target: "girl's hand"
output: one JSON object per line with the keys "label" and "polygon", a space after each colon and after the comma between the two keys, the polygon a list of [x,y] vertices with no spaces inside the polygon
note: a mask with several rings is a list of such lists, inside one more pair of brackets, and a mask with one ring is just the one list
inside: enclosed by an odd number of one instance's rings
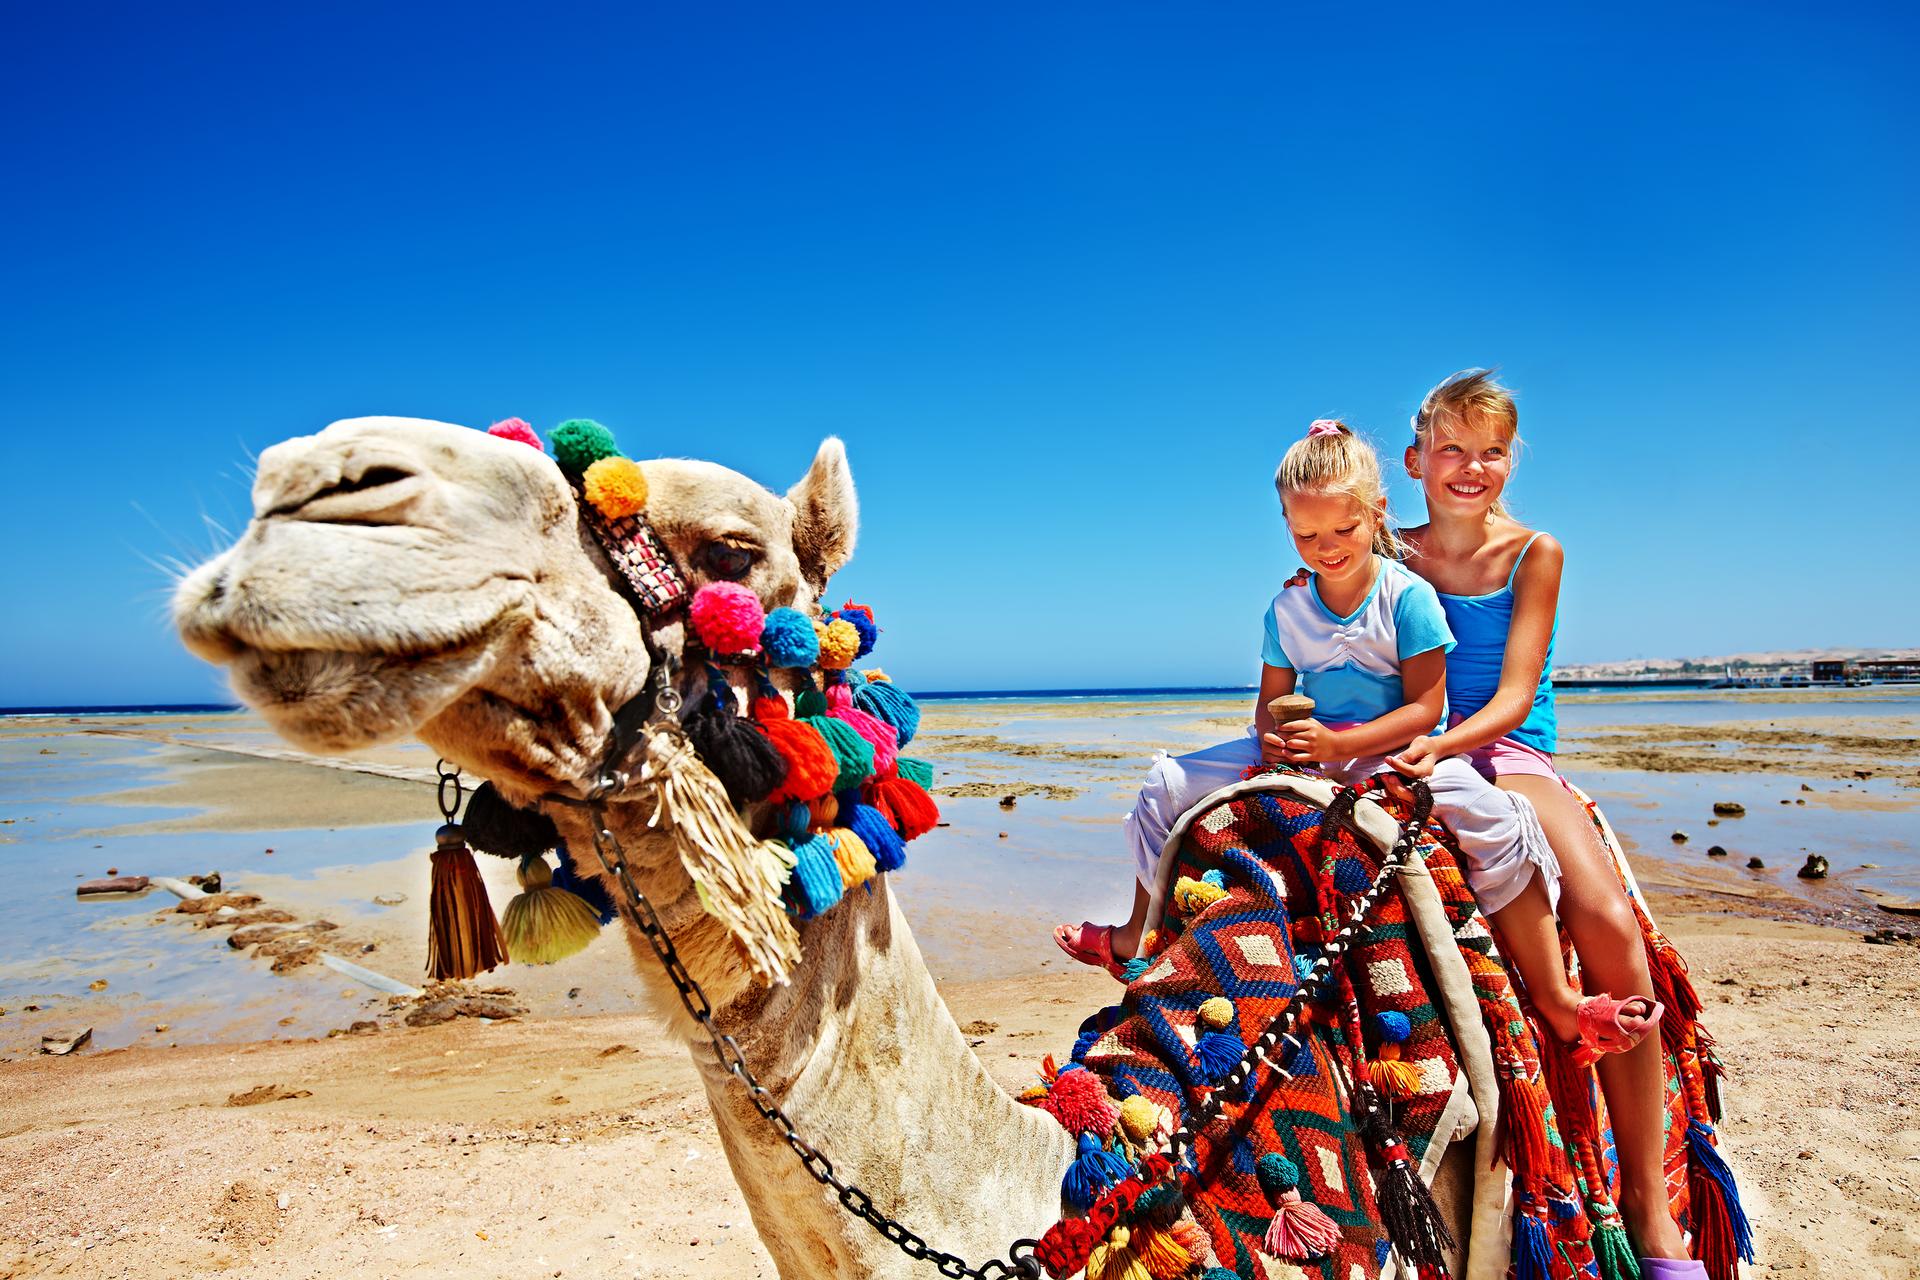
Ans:
{"label": "girl's hand", "polygon": [[1267,732],[1260,736],[1261,758],[1266,763],[1280,763],[1287,760],[1284,740],[1275,732]]}
{"label": "girl's hand", "polygon": [[1278,732],[1284,744],[1283,759],[1295,763],[1317,763],[1341,758],[1336,733],[1316,720],[1306,719],[1286,723],[1280,726]]}
{"label": "girl's hand", "polygon": [[1400,753],[1386,757],[1387,761],[1402,773],[1414,778],[1429,778],[1441,757],[1434,748],[1435,738],[1423,737],[1415,740]]}

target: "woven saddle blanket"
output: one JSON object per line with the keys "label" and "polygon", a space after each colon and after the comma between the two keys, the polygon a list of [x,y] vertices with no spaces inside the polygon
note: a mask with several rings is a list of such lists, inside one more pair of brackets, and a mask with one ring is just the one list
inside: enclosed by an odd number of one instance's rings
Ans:
{"label": "woven saddle blanket", "polygon": [[[1090,1280],[1170,1280],[1174,1277],[1358,1280],[1408,1275],[1567,1277],[1616,1275],[1626,1244],[1613,1203],[1614,1175],[1606,1118],[1591,1074],[1543,1060],[1527,1009],[1465,882],[1451,837],[1429,822],[1363,923],[1342,933],[1349,908],[1381,875],[1405,812],[1384,794],[1357,803],[1333,783],[1280,766],[1215,793],[1181,820],[1163,862],[1164,912],[1120,1002],[1086,1020],[1065,1067],[1046,1065],[1040,1084],[1023,1095],[1080,1134],[1080,1155],[1063,1180],[1064,1236],[1077,1241],[1048,1262],[1058,1275],[1084,1269]],[[1711,1057],[1692,1036],[1698,1005],[1679,998],[1685,1034],[1668,1038],[1668,1188],[1677,1214],[1688,1221],[1690,1121],[1706,1119],[1700,1064]],[[1455,1240],[1426,1262],[1380,1190],[1397,1157],[1434,1188]],[[1222,1069],[1288,1008],[1337,934],[1330,982],[1296,1031],[1240,1091],[1221,1084]],[[1203,1102],[1226,1089],[1176,1173],[1177,1196],[1160,1187],[1113,1207],[1128,1167],[1198,1116]],[[1094,1080],[1110,1109],[1087,1106]]]}

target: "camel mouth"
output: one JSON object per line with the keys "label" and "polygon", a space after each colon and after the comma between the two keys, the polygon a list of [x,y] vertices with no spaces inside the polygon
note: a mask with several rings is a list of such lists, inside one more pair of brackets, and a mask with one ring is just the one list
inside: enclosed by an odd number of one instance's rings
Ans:
{"label": "camel mouth", "polygon": [[248,649],[226,663],[232,688],[242,702],[261,714],[275,731],[303,749],[314,751],[351,750],[406,737],[478,683],[492,663],[493,637],[484,633],[464,643],[421,654],[350,653],[315,649]]}

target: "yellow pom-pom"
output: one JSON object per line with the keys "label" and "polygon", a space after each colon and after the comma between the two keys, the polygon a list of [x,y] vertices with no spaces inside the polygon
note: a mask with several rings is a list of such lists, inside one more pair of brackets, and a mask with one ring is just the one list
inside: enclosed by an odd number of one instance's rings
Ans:
{"label": "yellow pom-pom", "polygon": [[1210,1029],[1218,1030],[1227,1026],[1232,1020],[1234,1011],[1231,1003],[1224,996],[1216,996],[1208,999],[1199,1006],[1196,1016],[1199,1021]]}
{"label": "yellow pom-pom", "polygon": [[823,670],[844,670],[850,667],[857,655],[860,642],[859,634],[852,624],[843,619],[835,619],[829,623],[814,622],[820,650],[819,664]]}
{"label": "yellow pom-pom", "polygon": [[1120,1106],[1119,1120],[1124,1136],[1132,1143],[1137,1145],[1145,1142],[1156,1130],[1161,1120],[1163,1109],[1144,1095],[1134,1094],[1125,1099]]}
{"label": "yellow pom-pom", "polygon": [[586,470],[582,479],[583,493],[600,514],[610,520],[638,514],[645,509],[648,496],[648,486],[644,473],[638,464],[624,457],[610,456],[594,461]]}
{"label": "yellow pom-pom", "polygon": [[870,682],[885,683],[891,683],[891,679],[883,670],[871,668],[860,673]]}
{"label": "yellow pom-pom", "polygon": [[825,832],[833,842],[833,854],[842,880],[843,888],[849,890],[873,878],[877,873],[877,864],[867,845],[850,829],[837,827]]}
{"label": "yellow pom-pom", "polygon": [[1175,885],[1173,899],[1176,909],[1185,914],[1191,915],[1201,912],[1208,906],[1226,896],[1226,889],[1190,877],[1180,877]]}

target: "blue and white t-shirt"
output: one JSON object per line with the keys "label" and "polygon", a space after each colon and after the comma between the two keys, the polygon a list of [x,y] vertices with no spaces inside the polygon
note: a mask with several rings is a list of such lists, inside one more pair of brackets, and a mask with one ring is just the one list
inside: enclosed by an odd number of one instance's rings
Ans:
{"label": "blue and white t-shirt", "polygon": [[1344,617],[1333,614],[1321,600],[1315,575],[1305,588],[1283,589],[1265,614],[1262,659],[1266,665],[1294,670],[1298,675],[1296,688],[1316,701],[1314,717],[1323,722],[1367,722],[1405,705],[1399,664],[1405,659],[1437,648],[1448,652],[1456,645],[1441,604],[1432,586],[1397,562],[1375,556],[1378,568],[1372,589],[1354,612]]}

